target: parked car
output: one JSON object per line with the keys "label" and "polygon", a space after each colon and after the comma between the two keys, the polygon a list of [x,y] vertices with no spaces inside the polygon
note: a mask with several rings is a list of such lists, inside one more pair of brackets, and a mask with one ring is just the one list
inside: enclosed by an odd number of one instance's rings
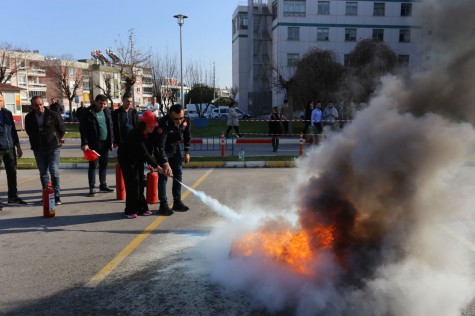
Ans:
{"label": "parked car", "polygon": [[199,116],[198,112],[194,110],[191,110],[185,109],[185,114],[189,116],[191,120],[192,119],[200,117]]}
{"label": "parked car", "polygon": [[70,112],[71,111],[67,110],[62,113],[61,114],[62,117],[64,121],[69,121],[70,119]]}
{"label": "parked car", "polygon": [[[227,106],[221,106],[218,108],[213,109],[212,116],[212,118],[228,118],[229,107]],[[235,109],[239,116],[238,118],[241,119],[247,119],[251,118],[251,115],[245,112],[239,108],[237,108]]]}

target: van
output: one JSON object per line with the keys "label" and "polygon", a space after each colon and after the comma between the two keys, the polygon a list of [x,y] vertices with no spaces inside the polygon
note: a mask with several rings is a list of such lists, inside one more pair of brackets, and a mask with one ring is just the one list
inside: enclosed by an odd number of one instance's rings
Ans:
{"label": "van", "polygon": [[[212,118],[228,118],[229,106],[221,106],[218,108],[213,110]],[[252,117],[247,113],[243,111],[239,108],[235,108],[236,111],[238,115],[238,119],[248,119]]]}

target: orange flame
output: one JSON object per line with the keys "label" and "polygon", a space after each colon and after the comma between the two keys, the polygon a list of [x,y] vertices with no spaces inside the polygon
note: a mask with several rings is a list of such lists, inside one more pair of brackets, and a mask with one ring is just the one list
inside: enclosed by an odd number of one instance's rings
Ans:
{"label": "orange flame", "polygon": [[303,230],[293,234],[290,230],[282,231],[271,231],[264,229],[259,232],[251,232],[233,243],[232,248],[231,255],[236,256],[248,257],[259,254],[263,256],[265,259],[270,258],[275,261],[283,264],[296,272],[308,275],[316,275],[312,268],[312,263],[318,259],[318,251],[324,249],[332,249],[334,238],[334,228],[330,226],[317,225],[310,233]]}

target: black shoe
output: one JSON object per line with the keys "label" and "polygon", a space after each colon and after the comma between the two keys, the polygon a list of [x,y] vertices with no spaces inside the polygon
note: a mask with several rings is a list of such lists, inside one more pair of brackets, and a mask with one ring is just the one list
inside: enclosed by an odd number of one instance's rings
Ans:
{"label": "black shoe", "polygon": [[181,200],[176,200],[173,205],[172,210],[180,212],[185,212],[189,210],[189,207],[184,204]]}
{"label": "black shoe", "polygon": [[14,204],[27,205],[27,202],[23,201],[21,198],[17,197],[13,198],[8,198],[8,203],[10,204]]}
{"label": "black shoe", "polygon": [[88,196],[90,197],[94,197],[97,196],[97,190],[95,189],[90,189],[89,192]]}
{"label": "black shoe", "polygon": [[55,205],[61,205],[62,203],[60,197],[55,197]]}
{"label": "black shoe", "polygon": [[102,186],[100,186],[99,191],[102,192],[109,192],[107,193],[115,192],[115,190],[111,188],[106,185]]}
{"label": "black shoe", "polygon": [[161,204],[160,207],[158,211],[158,215],[169,216],[173,214],[172,208],[171,210],[169,206],[170,205],[163,203],[165,204]]}

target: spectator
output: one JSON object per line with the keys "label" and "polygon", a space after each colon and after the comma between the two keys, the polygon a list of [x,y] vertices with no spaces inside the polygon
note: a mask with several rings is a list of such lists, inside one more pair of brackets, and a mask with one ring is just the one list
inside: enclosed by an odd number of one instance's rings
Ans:
{"label": "spectator", "polygon": [[229,132],[233,129],[238,138],[242,138],[242,134],[239,131],[239,116],[235,108],[237,106],[237,102],[236,101],[232,101],[229,107],[228,118],[227,125],[228,125],[226,133],[226,138],[230,137],[229,136]]}
{"label": "spectator", "polygon": [[320,143],[322,131],[323,130],[322,125],[322,121],[321,123],[322,118],[321,103],[317,102],[315,107],[312,111],[311,118],[311,123],[313,130],[313,144],[315,145],[319,145]]}
{"label": "spectator", "polygon": [[303,136],[306,140],[307,136],[308,129],[311,125],[311,118],[314,105],[313,101],[309,101],[306,106],[305,109],[303,118],[304,120],[304,127],[302,131],[303,135]]}
{"label": "spectator", "polygon": [[36,96],[31,99],[31,106],[33,110],[28,113],[25,117],[25,130],[29,137],[29,141],[35,157],[36,162],[40,175],[40,179],[43,189],[47,188],[51,176],[52,183],[55,194],[55,205],[62,205],[60,197],[60,183],[59,168],[61,140],[65,133],[65,127],[63,121],[58,113],[44,107],[42,97]]}
{"label": "spectator", "polygon": [[122,106],[116,109],[112,114],[112,118],[114,134],[114,140],[113,147],[118,149],[120,152],[120,148],[125,139],[128,132],[137,127],[138,115],[137,110],[132,107],[133,101],[133,97],[129,94],[124,94],[122,98]]}
{"label": "spectator", "polygon": [[153,97],[152,102],[147,105],[147,109],[153,112],[157,118],[158,116],[159,118],[159,108],[160,106],[160,111],[163,117],[164,113],[163,112],[163,106],[158,104],[157,102],[157,98],[155,97]]}
{"label": "spectator", "polygon": [[282,116],[279,112],[278,106],[274,106],[270,115],[269,120],[269,134],[270,134],[272,138],[272,142],[273,152],[277,152],[279,144],[279,137],[282,133],[283,132],[282,123]]}
{"label": "spectator", "polygon": [[84,103],[84,101],[81,101],[80,104],[80,108],[79,106],[76,112],[76,116],[78,121],[82,120],[81,119],[81,116],[85,109],[86,109]]}
{"label": "spectator", "polygon": [[[16,157],[21,158],[23,153],[21,149],[20,143],[11,111],[5,108],[5,100],[3,95],[0,91],[0,161],[3,161],[7,175],[8,195],[8,204],[18,204],[25,205],[28,204],[17,195],[17,186]],[[0,200],[0,211],[3,210],[3,205]],[[16,155],[14,149],[16,146]]]}
{"label": "spectator", "polygon": [[[158,119],[158,126],[154,132],[154,144],[156,147],[155,155],[158,163],[163,169],[164,174],[159,174],[158,192],[160,205],[159,214],[170,216],[175,211],[186,211],[190,209],[182,202],[181,195],[182,167],[182,157],[180,149],[180,141],[184,141],[184,152],[185,150],[184,162],[187,163],[191,160],[189,152],[190,148],[191,135],[190,131],[191,129],[189,117],[185,116],[182,104],[173,104],[166,115]],[[167,181],[170,176],[179,181],[173,181],[172,189],[173,201],[174,199],[172,210],[168,204],[166,190]]]}
{"label": "spectator", "polygon": [[145,111],[142,116],[136,127],[129,131],[118,149],[122,149],[117,157],[123,174],[126,193],[126,204],[124,213],[127,218],[131,219],[135,218],[139,215],[147,216],[152,214],[148,207],[144,194],[144,188],[145,184],[144,177],[144,163],[147,163],[154,168],[157,168],[160,173],[162,170],[152,156],[153,148],[150,135],[154,130],[157,125],[157,120],[154,114],[150,111]]}
{"label": "spectator", "polygon": [[51,97],[51,103],[49,107],[50,110],[53,111],[54,111],[60,114],[64,112],[64,108],[59,103],[57,98],[53,97],[52,99]]}
{"label": "spectator", "polygon": [[322,115],[323,121],[325,126],[329,126],[332,131],[336,130],[337,126],[336,122],[339,117],[337,109],[334,106],[332,102],[329,102],[327,106],[324,110]]}
{"label": "spectator", "polygon": [[85,109],[81,116],[80,124],[81,148],[83,152],[89,149],[94,150],[101,156],[97,159],[89,163],[88,173],[89,191],[89,196],[92,197],[98,195],[95,187],[96,179],[96,169],[99,168],[99,177],[100,185],[99,190],[102,192],[114,192],[114,189],[108,187],[106,180],[108,156],[114,142],[113,127],[110,111],[107,105],[107,96],[99,94],[97,95],[93,104],[89,107]]}

